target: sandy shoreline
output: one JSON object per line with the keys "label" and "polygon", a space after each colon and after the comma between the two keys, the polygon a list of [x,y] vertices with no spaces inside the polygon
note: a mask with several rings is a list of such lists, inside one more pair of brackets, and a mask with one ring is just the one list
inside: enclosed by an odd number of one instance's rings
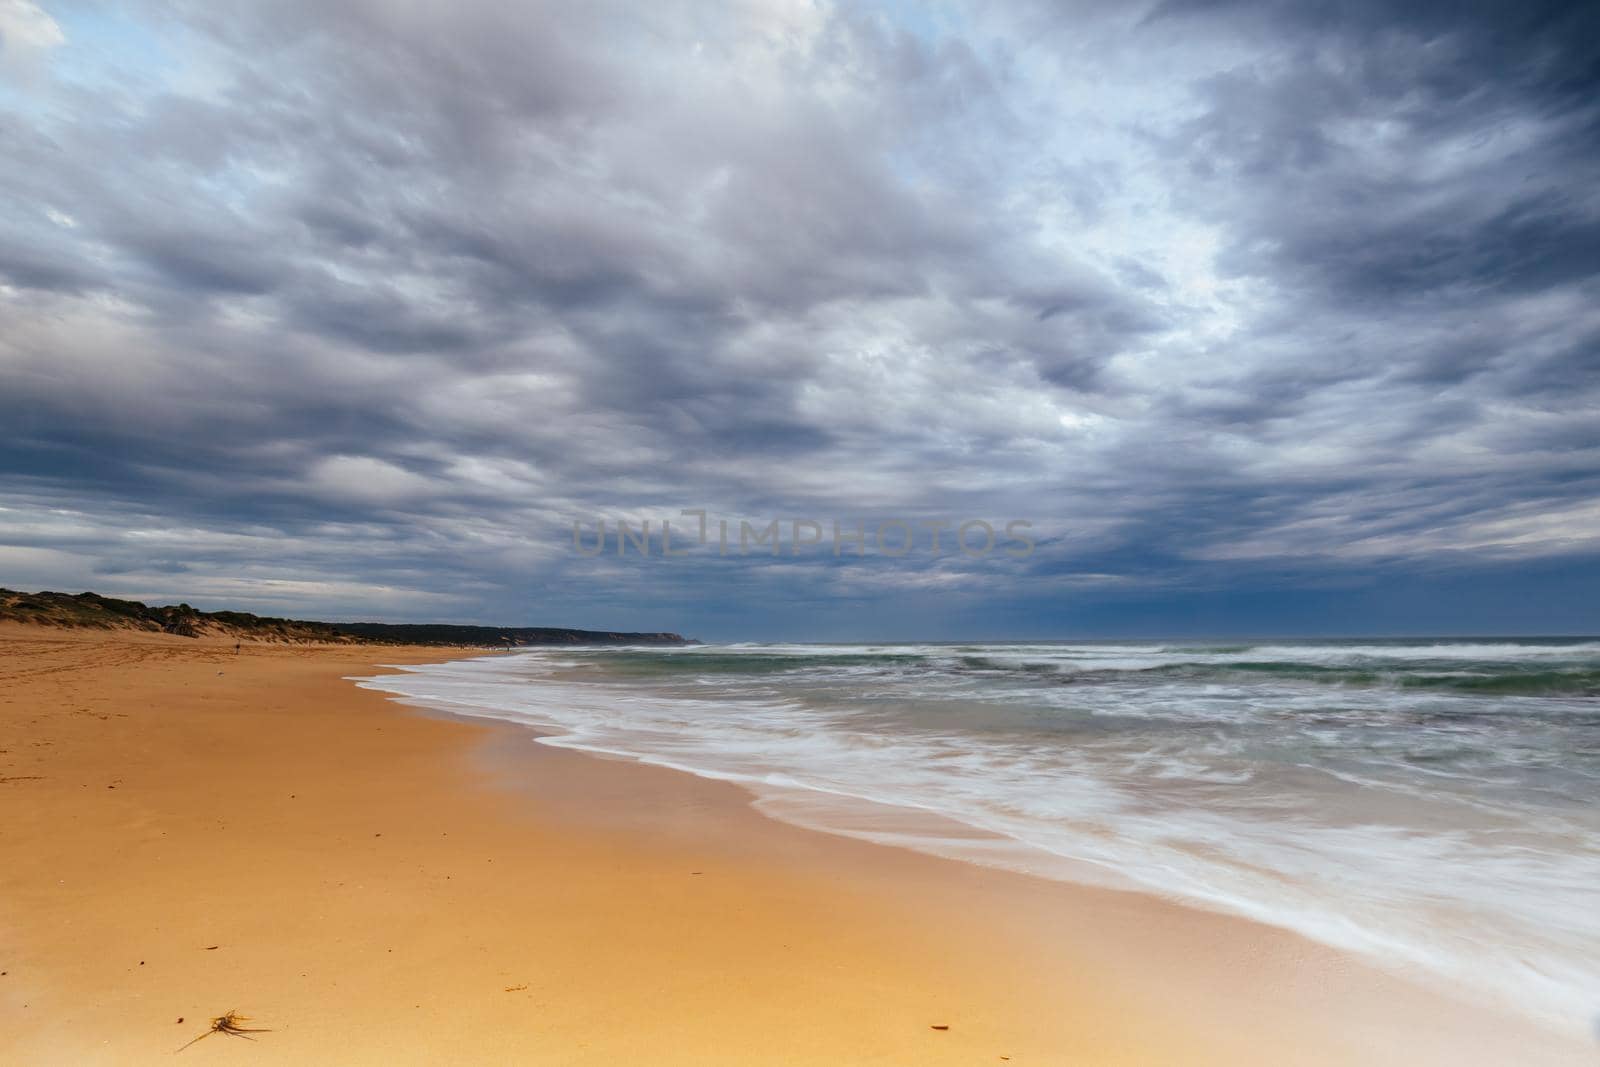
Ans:
{"label": "sandy shoreline", "polygon": [[270,1031],[251,1044],[217,1034],[184,1051],[185,1061],[668,1063],[1588,1063],[1590,1050],[1421,989],[1290,934],[1132,894],[1050,883],[797,829],[761,816],[737,787],[536,745],[523,729],[416,714],[343,679],[392,663],[458,658],[451,650],[220,646],[191,641],[10,627],[0,631],[0,1020],[0,1062],[163,1063],[212,1016],[234,1008]]}

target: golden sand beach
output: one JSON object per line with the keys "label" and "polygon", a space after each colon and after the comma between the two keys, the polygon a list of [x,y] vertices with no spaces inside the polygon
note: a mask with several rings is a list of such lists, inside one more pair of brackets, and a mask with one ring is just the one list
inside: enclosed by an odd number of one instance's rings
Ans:
{"label": "golden sand beach", "polygon": [[[420,714],[345,680],[389,664],[460,657],[455,650],[224,644],[159,635],[100,634],[8,625],[0,634],[0,1055],[5,1064],[274,1063],[823,1064],[1302,1064],[1584,1062],[1585,1052],[1516,1019],[1465,1006],[1285,932],[1131,893],[1048,882],[799,829],[761,816],[738,787],[537,745],[525,729]],[[258,1033],[214,1033],[177,1052],[230,1010]]]}

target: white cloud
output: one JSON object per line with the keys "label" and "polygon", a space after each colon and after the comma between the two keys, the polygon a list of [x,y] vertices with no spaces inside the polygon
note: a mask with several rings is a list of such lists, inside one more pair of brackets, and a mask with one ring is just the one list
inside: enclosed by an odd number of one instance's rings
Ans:
{"label": "white cloud", "polygon": [[31,86],[40,72],[40,66],[52,51],[66,43],[66,36],[60,25],[32,0],[0,0],[0,78],[18,79]]}
{"label": "white cloud", "polygon": [[335,500],[346,500],[369,504],[390,505],[422,497],[439,488],[439,483],[376,457],[340,455],[317,460],[308,472],[306,489],[315,494]]}

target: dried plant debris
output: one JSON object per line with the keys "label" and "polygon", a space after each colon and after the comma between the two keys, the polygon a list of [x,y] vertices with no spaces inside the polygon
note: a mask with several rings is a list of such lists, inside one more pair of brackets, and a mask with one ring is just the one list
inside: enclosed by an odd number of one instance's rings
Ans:
{"label": "dried plant debris", "polygon": [[267,1028],[252,1028],[239,1025],[250,1021],[250,1019],[232,1010],[212,1019],[209,1029],[192,1039],[175,1051],[181,1052],[206,1037],[219,1033],[251,1040],[256,1040],[249,1035],[271,1031]]}

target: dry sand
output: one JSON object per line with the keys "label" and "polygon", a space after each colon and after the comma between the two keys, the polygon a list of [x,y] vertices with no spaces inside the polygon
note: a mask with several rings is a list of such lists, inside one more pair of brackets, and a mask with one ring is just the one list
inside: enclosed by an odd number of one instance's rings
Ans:
{"label": "dry sand", "polygon": [[180,1063],[912,1064],[1579,1063],[1590,1057],[1515,1020],[1464,1007],[1290,934],[1142,896],[1046,882],[801,830],[761,816],[736,787],[543,747],[518,728],[424,716],[342,680],[384,664],[451,658],[448,650],[223,646],[161,636],[90,634],[12,626],[0,629],[0,1064],[165,1063],[214,1016],[233,1009],[269,1030],[250,1041],[217,1033],[182,1051]]}

